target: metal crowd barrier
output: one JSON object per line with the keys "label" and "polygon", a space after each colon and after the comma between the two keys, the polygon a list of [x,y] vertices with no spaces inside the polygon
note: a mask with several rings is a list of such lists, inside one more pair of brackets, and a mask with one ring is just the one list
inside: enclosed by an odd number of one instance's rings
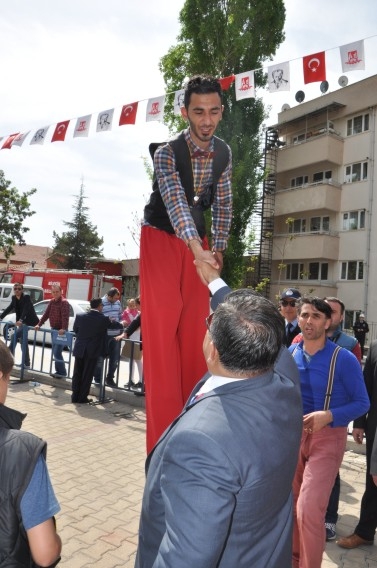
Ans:
{"label": "metal crowd barrier", "polygon": [[[16,343],[15,325],[12,323],[0,321],[0,331],[3,341],[10,347],[14,354],[15,362],[15,366],[20,369],[20,381],[29,381],[30,377],[26,371],[35,371],[39,373],[51,375],[55,369],[53,368],[54,360],[52,346],[52,342],[57,331],[41,327],[37,332],[33,327],[23,326],[20,342]],[[132,392],[137,395],[144,395],[145,393],[143,376],[139,377],[140,381],[137,387],[132,380],[135,371],[136,361],[135,357],[136,345],[141,346],[141,341],[126,340],[122,340],[122,346],[126,343],[130,344],[130,353],[128,375],[125,384],[121,387],[120,382],[122,379],[119,374],[126,375],[125,369],[123,365],[121,366],[124,357],[120,356],[117,367],[116,374],[114,378],[115,388]],[[67,348],[63,350],[63,359],[66,366],[68,380],[72,377],[74,365],[74,357],[72,353],[76,336],[73,332],[67,332]],[[101,376],[99,399],[101,403],[105,401],[105,396],[106,384],[105,379],[108,367],[108,359],[105,358]],[[25,348],[28,344],[29,349],[30,359],[30,367],[26,367],[25,362]]]}

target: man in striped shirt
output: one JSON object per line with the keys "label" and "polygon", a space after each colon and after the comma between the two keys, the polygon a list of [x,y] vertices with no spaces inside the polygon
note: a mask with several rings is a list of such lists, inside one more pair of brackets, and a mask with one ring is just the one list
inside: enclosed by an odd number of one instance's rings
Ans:
{"label": "man in striped shirt", "polygon": [[[184,106],[180,109],[189,126],[178,138],[158,147],[154,155],[155,184],[150,200],[146,206],[141,236],[140,259],[141,296],[143,303],[143,344],[147,415],[147,450],[151,449],[163,431],[179,413],[197,380],[204,374],[206,367],[202,352],[202,340],[205,334],[204,321],[209,311],[208,291],[202,286],[193,263],[194,259],[208,262],[216,268],[221,269],[228,239],[232,215],[231,171],[232,163],[230,147],[214,135],[223,113],[221,86],[217,80],[210,77],[198,76],[189,80],[185,90]],[[205,231],[204,210],[212,208],[212,248],[210,251]]]}

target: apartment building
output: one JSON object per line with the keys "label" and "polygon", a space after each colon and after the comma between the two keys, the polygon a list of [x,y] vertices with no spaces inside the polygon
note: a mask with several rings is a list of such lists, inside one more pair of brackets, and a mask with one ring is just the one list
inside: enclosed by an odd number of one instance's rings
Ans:
{"label": "apartment building", "polygon": [[261,268],[259,277],[269,276],[269,297],[275,300],[281,290],[289,286],[296,286],[304,293],[311,293],[319,296],[334,295],[342,299],[346,306],[346,327],[350,328],[358,313],[364,312],[368,322],[377,322],[377,188],[375,165],[377,155],[376,142],[377,75],[289,108],[287,104],[278,116],[278,122],[266,132],[265,164],[268,175],[264,186],[262,220]]}

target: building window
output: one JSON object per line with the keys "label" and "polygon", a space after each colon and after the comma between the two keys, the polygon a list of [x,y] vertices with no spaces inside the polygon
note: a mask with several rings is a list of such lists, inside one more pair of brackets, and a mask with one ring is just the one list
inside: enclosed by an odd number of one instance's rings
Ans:
{"label": "building window", "polygon": [[291,187],[300,187],[308,183],[308,176],[306,175],[304,176],[300,176],[291,179]]}
{"label": "building window", "polygon": [[313,183],[317,183],[332,179],[332,171],[330,170],[327,171],[317,172],[313,174]]}
{"label": "building window", "polygon": [[289,231],[289,233],[301,233],[306,232],[306,219],[294,219],[293,221],[289,223],[288,227]]}
{"label": "building window", "polygon": [[327,280],[328,278],[328,263],[324,263],[314,262],[313,263],[309,263],[308,268],[309,268],[308,273],[308,280]]}
{"label": "building window", "polygon": [[356,182],[367,179],[368,173],[368,162],[364,161],[366,162],[357,163],[350,165],[346,166],[345,171],[345,182],[349,183]]}
{"label": "building window", "polygon": [[345,231],[361,229],[365,229],[365,210],[361,210],[359,211],[352,211],[343,213],[343,222],[342,229]]}
{"label": "building window", "polygon": [[291,263],[286,265],[286,279],[289,280],[296,280],[303,279],[304,265],[301,263]]}
{"label": "building window", "polygon": [[310,220],[310,231],[313,232],[318,232],[323,231],[328,232],[329,230],[330,219],[327,215],[323,217],[312,217]]}
{"label": "building window", "polygon": [[350,261],[346,262],[341,262],[341,280],[363,280],[363,270],[364,266],[363,261]]}
{"label": "building window", "polygon": [[364,115],[360,115],[348,120],[347,123],[347,136],[349,136],[363,132],[369,130],[369,113]]}

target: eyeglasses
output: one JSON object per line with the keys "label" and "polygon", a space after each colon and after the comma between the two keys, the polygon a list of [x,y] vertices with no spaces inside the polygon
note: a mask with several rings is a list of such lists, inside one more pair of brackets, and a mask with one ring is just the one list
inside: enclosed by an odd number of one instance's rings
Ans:
{"label": "eyeglasses", "polygon": [[294,300],[289,301],[285,300],[282,300],[281,303],[281,305],[285,307],[289,306],[294,307],[296,306],[296,301]]}
{"label": "eyeglasses", "polygon": [[212,312],[206,319],[206,325],[209,332],[210,330],[210,328],[214,314],[214,312]]}
{"label": "eyeglasses", "polygon": [[13,289],[14,291],[21,290],[23,289],[20,287],[14,287]]}

